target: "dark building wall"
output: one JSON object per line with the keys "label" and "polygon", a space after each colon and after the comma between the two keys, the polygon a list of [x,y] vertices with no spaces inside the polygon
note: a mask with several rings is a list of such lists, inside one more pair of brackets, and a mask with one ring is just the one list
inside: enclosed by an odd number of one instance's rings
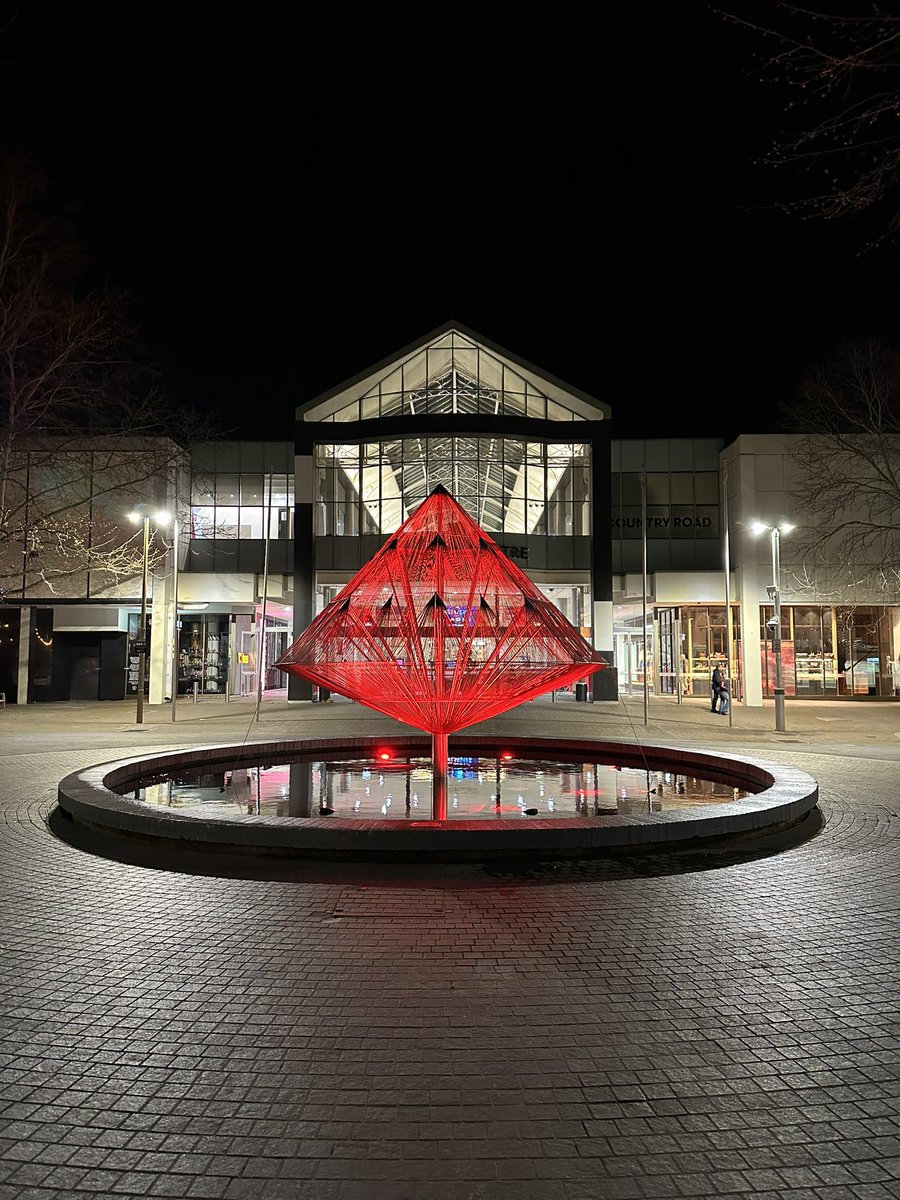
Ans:
{"label": "dark building wall", "polygon": [[21,620],[21,612],[19,608],[0,608],[0,691],[5,695],[6,703],[15,704],[18,700],[18,667]]}

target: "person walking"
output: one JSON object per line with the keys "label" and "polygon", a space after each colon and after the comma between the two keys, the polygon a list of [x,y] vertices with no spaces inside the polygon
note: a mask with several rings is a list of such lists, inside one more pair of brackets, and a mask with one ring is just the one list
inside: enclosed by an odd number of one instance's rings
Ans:
{"label": "person walking", "polygon": [[725,706],[727,702],[727,694],[723,686],[724,677],[719,665],[716,665],[712,673],[711,680],[711,711],[714,713],[718,711],[717,705],[721,704],[722,708],[721,711],[726,711]]}

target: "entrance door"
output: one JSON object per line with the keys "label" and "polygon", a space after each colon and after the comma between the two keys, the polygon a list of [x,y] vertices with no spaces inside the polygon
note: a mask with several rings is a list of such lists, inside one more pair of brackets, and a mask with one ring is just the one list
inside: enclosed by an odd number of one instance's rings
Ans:
{"label": "entrance door", "polygon": [[266,656],[264,686],[266,690],[283,688],[287,686],[286,676],[279,670],[271,666],[286,652],[288,634],[286,628],[277,626],[266,628]]}
{"label": "entrance door", "polygon": [[678,679],[681,672],[681,666],[676,657],[680,652],[680,624],[678,618],[678,610],[674,608],[657,610],[659,645],[659,695],[677,695]]}
{"label": "entrance door", "polygon": [[70,696],[71,700],[92,701],[99,701],[100,655],[100,651],[98,647],[94,649],[78,648],[73,651],[70,672]]}
{"label": "entrance door", "polygon": [[252,630],[240,630],[240,695],[244,696],[254,694],[256,689],[255,635]]}
{"label": "entrance door", "polygon": [[[639,632],[615,632],[614,638],[619,687],[621,692],[630,695],[644,690],[645,669],[644,658],[644,638]],[[647,678],[649,691],[654,692],[653,651],[653,635],[648,631],[646,645],[649,673]]]}

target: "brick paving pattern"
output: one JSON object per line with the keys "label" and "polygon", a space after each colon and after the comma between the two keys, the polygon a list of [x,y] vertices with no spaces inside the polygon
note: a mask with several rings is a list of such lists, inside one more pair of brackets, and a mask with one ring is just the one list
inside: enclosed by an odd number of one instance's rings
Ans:
{"label": "brick paving pattern", "polygon": [[0,866],[3,902],[0,1200],[138,1196],[326,1200],[603,1200],[617,1198],[735,1196],[766,1200],[887,1200],[900,1196],[898,902],[900,708],[806,705],[797,732],[780,739],[764,727],[772,712],[704,720],[701,703],[676,714],[657,701],[647,730],[638,709],[532,704],[490,724],[490,729],[626,736],[755,754],[805,769],[820,779],[824,827],[811,841],[521,868],[204,863],[200,875],[97,856],[57,839],[47,826],[59,777],[80,766],[156,747],[287,736],[299,728],[392,728],[353,706],[269,707],[256,725],[247,706],[190,714],[175,728],[162,713],[137,732],[123,707],[0,713]]}

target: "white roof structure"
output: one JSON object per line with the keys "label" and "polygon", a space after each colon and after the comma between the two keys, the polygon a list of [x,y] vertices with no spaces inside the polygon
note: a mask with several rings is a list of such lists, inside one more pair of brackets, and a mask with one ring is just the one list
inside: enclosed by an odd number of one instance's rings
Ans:
{"label": "white roof structure", "polygon": [[306,421],[329,421],[346,422],[397,416],[410,416],[452,413],[511,415],[560,421],[601,420],[611,418],[610,406],[549,374],[462,325],[451,321],[353,378],[298,407],[297,418]]}
{"label": "white roof structure", "polygon": [[[577,423],[610,419],[610,407],[559,380],[459,324],[450,322],[366,371],[298,408],[299,421],[335,423],[334,442],[319,451],[333,458],[382,533],[394,531],[436,485],[442,484],[486,529],[514,533],[533,533],[559,484],[586,453],[585,437]],[[525,418],[559,423],[558,444],[541,450],[523,431],[477,437],[464,423],[467,416]],[[403,432],[373,429],[360,444],[358,433],[348,445],[341,436],[340,424],[403,418]],[[423,429],[422,418],[451,416],[450,429],[443,421],[438,435]],[[452,432],[454,413],[460,415],[460,433]],[[534,464],[534,453],[541,455],[541,465]]]}

